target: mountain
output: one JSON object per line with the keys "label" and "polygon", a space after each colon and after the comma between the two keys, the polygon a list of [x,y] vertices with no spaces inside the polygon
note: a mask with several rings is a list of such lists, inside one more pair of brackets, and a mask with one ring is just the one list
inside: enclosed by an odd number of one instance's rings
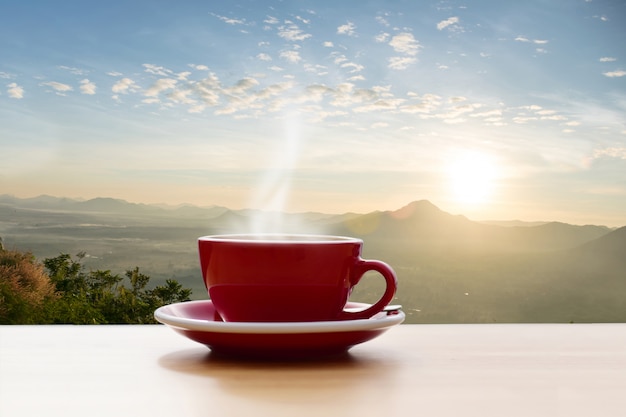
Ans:
{"label": "mountain", "polygon": [[602,226],[578,226],[555,222],[531,226],[515,226],[505,227],[472,221],[461,215],[452,215],[443,211],[427,200],[413,202],[395,211],[375,212],[352,218],[335,226],[334,232],[340,234],[356,235],[364,239],[378,239],[402,241],[410,241],[416,245],[441,246],[453,248],[462,248],[483,251],[541,251],[571,248],[600,237],[610,232],[609,228]]}
{"label": "mountain", "polygon": [[62,198],[45,195],[29,198],[22,199],[9,195],[0,195],[0,204],[5,204],[13,206],[18,206],[23,208],[42,209],[49,210],[66,209],[75,205],[80,200],[75,200],[67,198]]}
{"label": "mountain", "polygon": [[[556,222],[546,223],[534,226],[501,226],[472,221],[461,215],[452,215],[440,209],[427,200],[415,201],[395,211],[376,211],[364,214],[348,213],[337,215],[318,213],[280,213],[246,209],[234,210],[219,206],[201,207],[187,205],[172,209],[151,205],[132,203],[123,200],[110,198],[96,198],[83,201],[47,196],[23,199],[0,194],[0,204],[8,208],[27,210],[40,210],[37,214],[30,212],[22,214],[14,212],[13,217],[17,216],[24,221],[28,218],[36,219],[41,224],[59,225],[72,222],[73,216],[90,215],[83,223],[107,222],[116,226],[127,224],[132,220],[146,225],[157,224],[176,226],[182,223],[191,227],[195,222],[204,229],[212,229],[225,233],[255,230],[312,233],[323,233],[354,236],[369,240],[408,242],[414,245],[470,249],[476,251],[540,251],[573,248],[608,234],[612,230],[603,226],[579,226]],[[170,219],[168,223],[162,223],[165,219]]]}
{"label": "mountain", "polygon": [[[182,205],[184,206],[177,207],[171,211],[176,215],[183,217],[196,217],[200,218],[204,217],[209,218],[214,218],[219,216],[231,210],[227,209],[229,208],[218,206],[205,207],[201,207],[190,205]],[[169,210],[166,207],[165,210]]]}
{"label": "mountain", "polygon": [[573,256],[579,259],[588,259],[592,258],[596,261],[602,262],[606,265],[614,265],[622,268],[624,280],[626,280],[626,226],[625,226],[608,233],[598,238],[581,245],[572,251]]}
{"label": "mountain", "polygon": [[[200,278],[196,237],[219,233],[249,232],[254,225],[267,231],[332,234],[361,237],[365,242],[363,257],[382,260],[390,264],[398,275],[399,289],[394,303],[402,304],[407,314],[407,323],[568,322],[589,322],[626,321],[626,227],[613,230],[603,226],[579,226],[556,222],[514,225],[485,224],[445,212],[426,200],[414,201],[397,210],[333,215],[318,213],[281,213],[252,210],[233,210],[218,206],[204,207],[186,206],[176,207],[136,204],[117,199],[99,198],[83,201],[42,196],[27,200],[0,194],[0,234],[5,248],[29,251],[39,260],[66,254],[87,253],[83,260],[85,268],[108,270],[118,274],[137,266],[158,285],[172,278],[194,291],[194,298],[206,298],[206,290]],[[379,281],[365,276],[352,295],[354,301],[375,302],[380,292]]]}
{"label": "mountain", "polygon": [[483,220],[479,223],[499,226],[510,227],[516,226],[523,227],[537,226],[542,225],[549,222],[543,221],[538,221],[530,222],[518,220],[507,220],[503,221],[495,220]]}

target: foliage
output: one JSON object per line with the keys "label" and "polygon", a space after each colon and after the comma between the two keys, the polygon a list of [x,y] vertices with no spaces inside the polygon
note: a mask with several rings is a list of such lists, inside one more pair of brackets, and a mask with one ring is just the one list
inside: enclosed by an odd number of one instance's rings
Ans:
{"label": "foliage", "polygon": [[36,263],[34,256],[30,253],[23,253],[15,251],[8,251],[0,248],[0,324],[18,323],[27,324],[37,323],[46,320],[46,306],[55,302],[58,296],[55,292],[55,288],[46,273],[42,265]]}
{"label": "foliage", "polygon": [[154,323],[153,311],[160,306],[171,303],[190,300],[191,290],[185,289],[176,280],[167,280],[165,285],[148,288],[150,277],[140,272],[138,267],[127,271],[123,277],[108,270],[98,270],[86,272],[82,263],[85,253],[81,252],[73,259],[68,253],[45,259],[42,265],[37,263],[32,254],[0,250],[0,324],[68,323],[75,324],[111,324],[134,323]]}

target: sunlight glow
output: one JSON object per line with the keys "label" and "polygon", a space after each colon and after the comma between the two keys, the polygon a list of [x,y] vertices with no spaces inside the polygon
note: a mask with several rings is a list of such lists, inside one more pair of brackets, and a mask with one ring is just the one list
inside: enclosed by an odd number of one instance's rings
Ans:
{"label": "sunlight glow", "polygon": [[487,203],[493,194],[497,172],[497,166],[491,157],[480,152],[468,151],[454,156],[450,161],[446,169],[449,188],[453,199],[458,203],[466,205],[481,205]]}

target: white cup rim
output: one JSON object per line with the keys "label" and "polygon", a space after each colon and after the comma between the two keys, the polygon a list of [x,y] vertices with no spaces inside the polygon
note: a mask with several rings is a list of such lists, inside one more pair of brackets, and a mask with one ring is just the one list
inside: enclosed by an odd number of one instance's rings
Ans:
{"label": "white cup rim", "polygon": [[241,233],[239,234],[224,234],[203,236],[198,238],[199,241],[203,241],[239,243],[252,243],[275,244],[334,244],[357,243],[364,243],[361,239],[352,237],[329,235],[305,234],[281,233]]}

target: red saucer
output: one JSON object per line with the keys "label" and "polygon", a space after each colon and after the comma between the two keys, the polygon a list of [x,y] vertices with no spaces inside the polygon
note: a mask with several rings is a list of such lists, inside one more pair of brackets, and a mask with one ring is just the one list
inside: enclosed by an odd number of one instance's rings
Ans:
{"label": "red saucer", "polygon": [[[368,341],[380,335],[390,328],[404,321],[405,315],[401,310],[390,313],[380,313],[369,319],[355,320],[308,322],[224,322],[220,320],[210,300],[200,300],[173,304],[161,307],[155,311],[154,315],[157,320],[190,339],[207,346],[215,353],[240,356],[283,358],[292,358],[315,357],[343,353],[355,345]],[[348,302],[346,308],[368,308],[369,304]]]}

